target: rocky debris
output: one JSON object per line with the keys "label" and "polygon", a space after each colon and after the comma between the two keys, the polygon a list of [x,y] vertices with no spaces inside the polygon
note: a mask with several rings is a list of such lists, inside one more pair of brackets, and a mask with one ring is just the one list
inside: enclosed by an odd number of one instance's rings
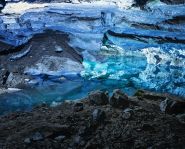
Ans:
{"label": "rocky debris", "polygon": [[39,141],[44,139],[42,134],[39,132],[37,132],[34,134],[33,135],[31,138],[33,141]]}
{"label": "rocky debris", "polygon": [[[28,42],[23,45],[16,48],[12,51],[8,53],[4,53],[0,54],[0,57],[2,69],[6,70],[11,73],[10,78],[9,76],[8,81],[2,83],[6,86],[16,87],[18,84],[22,84],[27,85],[27,84],[28,83],[23,80],[28,78],[32,79],[32,76],[38,75],[45,78],[49,75],[54,77],[58,77],[62,75],[68,75],[72,74],[73,75],[77,74],[83,69],[82,62],[82,56],[71,47],[68,44],[68,34],[60,32],[49,30],[48,30],[43,33],[34,35]],[[56,45],[62,48],[62,52],[57,53],[52,49],[56,49]],[[12,76],[17,76],[15,77],[20,79],[18,79],[12,78]],[[16,80],[13,83],[12,80]]]}
{"label": "rocky debris", "polygon": [[133,114],[133,110],[129,108],[127,108],[123,111],[122,116],[122,118],[127,120],[130,119]]}
{"label": "rocky debris", "polygon": [[[131,102],[129,108],[123,109],[113,107],[109,104],[103,105],[93,105],[88,103],[86,98],[80,101],[85,107],[81,112],[74,112],[72,109],[74,108],[75,102],[65,102],[62,104],[55,107],[49,107],[45,105],[38,106],[29,112],[19,112],[3,116],[0,117],[0,148],[5,148],[9,149],[14,148],[28,148],[32,149],[37,148],[62,148],[64,149],[73,148],[129,148],[152,148],[183,148],[185,141],[184,118],[185,113],[179,114],[175,116],[170,114],[161,112],[160,109],[151,109],[152,104],[144,100],[137,100],[137,105]],[[161,101],[159,97],[152,101],[157,103]],[[136,96],[131,98],[137,98]]]}
{"label": "rocky debris", "polygon": [[0,74],[0,86],[6,85],[5,84],[6,82],[10,73],[5,69],[1,69]]}
{"label": "rocky debris", "polygon": [[93,124],[99,124],[105,121],[106,116],[105,112],[99,109],[95,109],[92,114],[92,115]]}
{"label": "rocky debris", "polygon": [[84,108],[84,104],[80,102],[78,102],[74,104],[73,109],[75,112],[78,112],[83,110]]}
{"label": "rocky debris", "polygon": [[10,88],[16,87],[20,87],[21,89],[21,86],[24,86],[28,83],[27,78],[29,81],[29,77],[27,76],[16,73],[10,73],[8,76],[7,80],[6,81],[7,87],[12,87]]}
{"label": "rocky debris", "polygon": [[120,90],[118,89],[117,89],[113,91],[113,95],[111,96],[109,101],[111,106],[117,108],[123,108],[123,109],[128,107],[130,103],[130,102],[127,95]]}
{"label": "rocky debris", "polygon": [[62,141],[66,138],[65,136],[61,135],[62,136],[58,136],[54,139],[61,142]]}
{"label": "rocky debris", "polygon": [[99,91],[94,91],[89,94],[88,96],[88,100],[89,100],[91,104],[96,105],[104,105],[108,104],[109,100],[109,98],[106,92],[101,91],[97,90]]}
{"label": "rocky debris", "polygon": [[169,114],[180,114],[185,112],[185,101],[181,100],[167,98],[160,103],[160,107],[161,111]]}
{"label": "rocky debris", "polygon": [[30,138],[26,138],[24,141],[24,143],[28,144],[32,143],[31,142]]}
{"label": "rocky debris", "polygon": [[184,114],[180,114],[176,116],[178,119],[180,123],[185,124],[185,114],[183,113]]}
{"label": "rocky debris", "polygon": [[160,101],[165,100],[166,96],[162,94],[158,93],[154,93],[149,91],[143,90],[138,90],[135,94],[135,96],[139,97],[137,98],[143,100],[144,99],[152,102],[153,101]]}

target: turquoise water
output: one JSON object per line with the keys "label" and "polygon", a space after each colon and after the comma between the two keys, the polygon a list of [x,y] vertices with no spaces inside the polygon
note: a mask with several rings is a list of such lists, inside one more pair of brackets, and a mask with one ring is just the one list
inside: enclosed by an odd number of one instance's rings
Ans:
{"label": "turquoise water", "polygon": [[87,96],[89,91],[97,90],[99,89],[107,91],[112,92],[113,89],[120,88],[122,89],[130,95],[134,93],[136,89],[123,82],[119,80],[102,80],[96,79],[92,80],[88,80],[81,78],[77,78],[79,79],[71,80],[67,80],[61,83],[56,83],[48,81],[49,82],[45,82],[46,85],[42,86],[33,86],[35,87],[25,89],[21,91],[7,94],[4,94],[0,95],[0,114],[4,114],[16,111],[25,111],[30,110],[35,106],[44,103],[51,104],[49,105],[54,105],[61,102],[65,100],[71,100],[80,99]]}
{"label": "turquoise water", "polygon": [[84,68],[85,68],[81,75],[74,78],[67,78],[62,80],[58,78],[55,79],[55,81],[47,80],[43,81],[41,84],[30,87],[17,92],[6,94],[0,95],[0,114],[4,114],[16,111],[24,111],[31,110],[35,106],[44,103],[51,105],[55,105],[65,100],[71,100],[80,99],[87,96],[88,92],[99,89],[101,90],[108,91],[111,93],[114,89],[119,88],[121,89],[129,95],[133,95],[137,89],[141,88],[161,92],[167,92],[178,95],[183,96],[185,95],[185,81],[184,68],[180,67],[176,67],[155,65],[149,65],[145,57],[127,56],[107,56],[107,57],[98,61],[83,61]]}

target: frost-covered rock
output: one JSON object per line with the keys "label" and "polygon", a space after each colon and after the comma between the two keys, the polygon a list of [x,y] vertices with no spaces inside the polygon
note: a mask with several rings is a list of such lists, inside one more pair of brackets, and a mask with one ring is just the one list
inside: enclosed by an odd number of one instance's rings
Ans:
{"label": "frost-covered rock", "polygon": [[41,75],[58,76],[65,75],[76,74],[80,73],[83,69],[82,65],[79,63],[72,60],[68,58],[63,57],[51,56],[43,56],[39,61],[34,64],[33,65],[33,66],[25,68],[25,69],[24,73],[32,75]]}

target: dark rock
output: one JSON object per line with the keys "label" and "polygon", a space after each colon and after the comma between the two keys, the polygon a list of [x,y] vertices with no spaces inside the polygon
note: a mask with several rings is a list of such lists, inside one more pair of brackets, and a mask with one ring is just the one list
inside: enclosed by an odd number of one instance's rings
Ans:
{"label": "dark rock", "polygon": [[180,123],[185,124],[185,114],[180,114],[176,116]]}
{"label": "dark rock", "polygon": [[5,84],[9,75],[10,74],[8,70],[4,69],[3,68],[0,72],[0,86],[2,85],[6,85]]}
{"label": "dark rock", "polygon": [[135,94],[133,95],[138,97],[142,96],[144,96],[142,95],[146,92],[143,90],[137,90]]}
{"label": "dark rock", "polygon": [[60,141],[60,142],[64,140],[65,138],[66,137],[62,135],[60,136],[55,137],[55,140]]}
{"label": "dark rock", "polygon": [[22,52],[22,51],[16,54],[17,55],[12,55],[10,58],[11,61],[17,60],[22,58],[26,56],[28,56],[26,55],[30,52],[31,46],[30,47],[29,46],[27,50],[26,48],[26,50]]}
{"label": "dark rock", "polygon": [[185,2],[185,0],[160,0],[160,1],[165,3],[168,4],[172,5],[177,4],[184,4]]}
{"label": "dark rock", "polygon": [[31,143],[31,139],[29,138],[25,138],[24,143],[29,144]]}
{"label": "dark rock", "polygon": [[78,102],[74,104],[73,109],[75,112],[78,112],[83,110],[84,108],[84,107],[83,103]]}
{"label": "dark rock", "polygon": [[34,141],[39,141],[44,139],[43,135],[39,132],[35,132],[37,133],[33,134],[32,139]]}
{"label": "dark rock", "polygon": [[141,7],[139,8],[143,9],[145,5],[146,5],[149,0],[133,0],[135,1],[135,6],[137,7]]}
{"label": "dark rock", "polygon": [[77,146],[84,146],[85,145],[85,141],[84,141],[83,137],[79,136],[75,136],[73,141],[73,145],[76,149]]}
{"label": "dark rock", "polygon": [[106,116],[105,112],[99,109],[95,109],[92,114],[92,119],[94,124],[98,124],[104,122],[104,121],[106,117]]}
{"label": "dark rock", "polygon": [[90,141],[86,144],[85,149],[97,149],[102,147],[99,147],[99,146],[96,142]]}
{"label": "dark rock", "polygon": [[164,100],[166,97],[163,95],[151,92],[143,90],[139,90],[135,93],[135,97],[136,96],[140,99],[145,99],[157,101],[158,100]]}
{"label": "dark rock", "polygon": [[124,110],[122,114],[122,118],[126,120],[130,119],[133,113],[133,110],[129,108],[128,108]]}
{"label": "dark rock", "polygon": [[112,107],[119,108],[125,108],[129,106],[129,101],[128,96],[121,91],[122,90],[117,89],[113,91],[113,94],[110,99],[110,105],[112,105]]}
{"label": "dark rock", "polygon": [[80,136],[84,136],[82,137],[92,134],[90,132],[90,128],[89,128],[85,126],[84,126],[80,128],[78,132],[79,137]]}
{"label": "dark rock", "polygon": [[154,127],[152,125],[145,123],[142,125],[142,130],[147,131],[153,131],[154,129]]}
{"label": "dark rock", "polygon": [[89,99],[91,104],[96,105],[104,105],[108,104],[108,97],[107,93],[106,93],[102,91],[98,91],[100,90],[92,92],[91,92],[88,97],[88,99]]}
{"label": "dark rock", "polygon": [[122,117],[123,119],[127,120],[131,118],[131,113],[127,112],[123,112]]}
{"label": "dark rock", "polygon": [[6,1],[5,0],[1,0],[0,3],[0,13],[1,11],[5,6],[6,4]]}
{"label": "dark rock", "polygon": [[165,100],[160,103],[160,109],[161,111],[166,113],[169,114],[177,114],[184,113],[185,111],[185,101],[173,99],[166,98]]}

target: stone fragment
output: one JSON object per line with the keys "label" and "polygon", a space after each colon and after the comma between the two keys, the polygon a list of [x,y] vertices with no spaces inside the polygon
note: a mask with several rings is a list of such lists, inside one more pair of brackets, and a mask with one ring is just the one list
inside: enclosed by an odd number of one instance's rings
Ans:
{"label": "stone fragment", "polygon": [[185,112],[184,114],[180,114],[176,116],[180,123],[185,124]]}
{"label": "stone fragment", "polygon": [[126,120],[130,119],[133,113],[133,110],[129,108],[128,108],[124,110],[122,114],[122,118]]}
{"label": "stone fragment", "polygon": [[127,108],[129,105],[129,101],[128,96],[121,91],[122,90],[117,89],[113,91],[113,94],[110,98],[110,102],[109,100],[110,104],[111,105],[113,106],[111,107],[120,108]]}
{"label": "stone fragment", "polygon": [[155,93],[143,90],[139,90],[135,93],[135,97],[136,96],[140,99],[146,99],[155,101],[160,100],[162,100],[166,98],[164,95],[162,95]]}
{"label": "stone fragment", "polygon": [[30,138],[25,138],[24,143],[28,144],[32,143],[31,142]]}
{"label": "stone fragment", "polygon": [[167,98],[161,102],[160,105],[160,110],[165,113],[170,114],[177,114],[184,113],[185,111],[185,101],[181,100],[171,99]]}
{"label": "stone fragment", "polygon": [[59,141],[63,141],[66,137],[62,135],[55,137],[55,140]]}
{"label": "stone fragment", "polygon": [[83,110],[84,108],[84,107],[83,103],[78,102],[74,104],[73,108],[74,112],[78,112]]}
{"label": "stone fragment", "polygon": [[39,141],[44,139],[42,134],[39,132],[35,132],[37,133],[33,134],[32,139],[34,141]]}
{"label": "stone fragment", "polygon": [[94,124],[99,124],[103,122],[104,122],[104,121],[106,117],[106,116],[105,112],[99,109],[95,109],[92,114],[92,119]]}
{"label": "stone fragment", "polygon": [[97,91],[91,92],[88,97],[88,99],[89,99],[91,104],[96,105],[104,105],[108,104],[108,97],[107,93],[99,90]]}

